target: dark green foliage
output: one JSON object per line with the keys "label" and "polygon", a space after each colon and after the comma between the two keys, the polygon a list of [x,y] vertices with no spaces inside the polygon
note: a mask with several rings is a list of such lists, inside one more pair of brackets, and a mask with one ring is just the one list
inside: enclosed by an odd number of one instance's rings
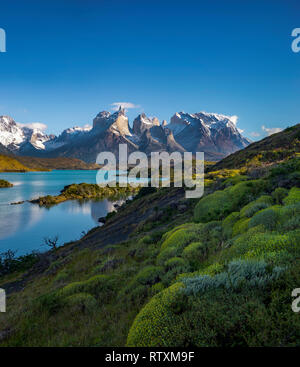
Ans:
{"label": "dark green foliage", "polygon": [[52,315],[59,311],[63,305],[63,299],[59,294],[58,292],[54,291],[51,292],[40,296],[34,300],[30,306],[31,310],[29,310],[35,314],[42,313],[47,313],[50,315]]}
{"label": "dark green foliage", "polygon": [[208,253],[208,246],[205,244],[201,242],[193,242],[190,244],[184,249],[182,254],[183,258],[187,260],[190,264],[193,269],[196,269],[200,264],[206,257]]}
{"label": "dark green foliage", "polygon": [[262,195],[257,199],[256,200],[251,202],[242,208],[240,212],[241,217],[246,217],[251,218],[255,213],[272,205],[273,204],[273,200],[271,196],[266,195]]}
{"label": "dark green foliage", "polygon": [[293,204],[300,203],[300,188],[294,187],[289,191],[289,192],[287,197],[283,199],[283,201],[285,205],[289,205]]}
{"label": "dark green foliage", "polygon": [[91,294],[100,299],[104,303],[110,300],[114,293],[115,281],[111,276],[105,275],[96,275],[84,281],[71,283],[64,287],[60,292],[61,297],[65,298],[79,293],[86,293]]}
{"label": "dark green foliage", "polygon": [[143,285],[152,285],[160,281],[162,272],[162,268],[161,267],[153,266],[150,266],[146,267],[138,273],[135,279],[135,281]]}
{"label": "dark green foliage", "polygon": [[240,216],[240,212],[233,212],[230,214],[223,220],[222,225],[223,233],[225,238],[228,239],[232,237],[232,233],[234,224],[239,220]]}
{"label": "dark green foliage", "polygon": [[139,191],[135,198],[135,200],[139,199],[140,198],[151,194],[157,192],[157,188],[153,187],[142,187]]}
{"label": "dark green foliage", "polygon": [[253,216],[249,222],[249,228],[255,227],[259,225],[263,225],[266,229],[271,231],[275,229],[278,223],[279,219],[279,211],[275,209],[271,208],[267,208],[260,211]]}
{"label": "dark green foliage", "polygon": [[94,311],[97,307],[97,302],[95,298],[91,295],[87,293],[78,293],[73,295],[66,298],[65,298],[64,302],[64,306],[68,308],[70,312],[77,313],[86,313],[88,314]]}
{"label": "dark green foliage", "polygon": [[31,268],[38,260],[39,258],[39,254],[34,252],[30,254],[25,255],[18,257],[15,256],[16,252],[12,251],[13,250],[9,250],[4,253],[0,254],[0,275],[4,275],[15,272],[24,271]]}
{"label": "dark green foliage", "polygon": [[249,202],[256,198],[256,196],[266,188],[266,183],[262,180],[257,180],[255,181],[247,181],[239,183],[237,185],[227,188],[222,191],[217,191],[212,194],[206,196],[199,201],[195,208],[194,217],[196,222],[206,222],[223,219],[233,211],[236,211]]}
{"label": "dark green foliage", "polygon": [[283,200],[288,194],[288,190],[284,188],[280,187],[278,188],[277,188],[272,192],[272,196],[274,199],[276,203],[276,204],[281,205],[283,204]]}

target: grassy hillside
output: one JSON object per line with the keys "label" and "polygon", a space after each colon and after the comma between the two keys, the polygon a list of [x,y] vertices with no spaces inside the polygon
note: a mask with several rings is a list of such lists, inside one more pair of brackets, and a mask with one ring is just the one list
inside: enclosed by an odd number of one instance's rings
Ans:
{"label": "grassy hillside", "polygon": [[240,151],[234,153],[217,163],[213,169],[229,169],[245,167],[260,167],[272,163],[272,164],[300,154],[300,124],[288,128],[281,132],[272,135],[250,145],[246,148]]}
{"label": "grassy hillside", "polygon": [[186,200],[182,188],[143,189],[132,202],[127,202],[115,215],[109,215],[104,226],[92,230],[79,240],[42,255],[34,254],[17,260],[3,254],[0,264],[0,286],[8,292],[7,314],[0,314],[0,345],[5,346],[189,346],[300,346],[300,317],[291,310],[292,290],[299,287],[300,267],[300,158],[287,155],[280,164],[270,161],[267,169],[258,171],[254,178],[251,167],[246,165],[233,169],[221,169],[218,163],[207,175],[205,196],[200,199]]}
{"label": "grassy hillside", "polygon": [[17,172],[25,172],[30,170],[29,168],[24,165],[14,157],[1,154],[0,155],[0,172],[8,172],[12,171]]}
{"label": "grassy hillside", "polygon": [[54,158],[43,158],[31,157],[0,154],[0,172],[15,172],[38,171],[46,171],[54,169],[62,169],[60,170],[69,169],[74,169],[78,170],[83,169],[97,169],[100,167],[95,164],[89,164],[82,161],[78,159],[72,158],[66,158],[62,157]]}
{"label": "grassy hillside", "polygon": [[55,158],[40,158],[34,157],[18,156],[17,158],[21,163],[30,168],[35,170],[42,169],[46,170],[57,169],[62,169],[60,170],[69,169],[74,169],[78,170],[83,169],[83,170],[90,169],[98,169],[99,167],[98,165],[90,163],[86,163],[78,159],[72,158],[59,157]]}

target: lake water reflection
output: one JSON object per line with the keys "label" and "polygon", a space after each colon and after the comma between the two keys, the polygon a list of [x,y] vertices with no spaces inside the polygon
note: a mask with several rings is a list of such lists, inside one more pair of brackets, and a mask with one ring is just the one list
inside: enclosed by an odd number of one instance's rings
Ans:
{"label": "lake water reflection", "polygon": [[30,199],[49,194],[56,195],[62,190],[65,185],[84,182],[89,183],[96,183],[96,171],[67,170],[63,171],[54,170],[49,172],[7,173],[0,173],[0,179],[5,179],[14,184],[14,187],[0,190],[0,254],[8,249],[17,250],[17,255],[21,255],[32,251],[33,250],[44,251],[48,248],[42,246],[44,237],[52,237],[55,235],[59,235],[59,244],[80,238],[83,231],[87,231],[99,224],[97,219],[104,216],[109,212],[114,210],[114,203],[120,204],[121,201],[111,201],[106,199],[99,201],[68,201],[52,207],[49,209],[28,202],[18,205],[10,205],[11,202],[16,202]]}

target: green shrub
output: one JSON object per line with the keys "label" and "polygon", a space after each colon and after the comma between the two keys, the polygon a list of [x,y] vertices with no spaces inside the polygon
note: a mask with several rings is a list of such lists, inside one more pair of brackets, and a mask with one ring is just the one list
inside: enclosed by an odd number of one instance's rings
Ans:
{"label": "green shrub", "polygon": [[193,231],[187,229],[181,228],[183,229],[179,229],[171,234],[163,243],[161,247],[162,251],[163,250],[168,247],[180,247],[184,248],[184,246],[192,240],[196,238],[197,234]]}
{"label": "green shrub", "polygon": [[[128,335],[127,346],[155,347],[229,346],[255,344],[255,335],[267,327],[265,322],[261,328],[260,316],[264,319],[268,316],[267,322],[276,320],[278,313],[273,311],[268,313],[262,298],[266,292],[265,288],[272,282],[276,281],[282,273],[282,269],[274,268],[269,270],[267,265],[262,262],[232,262],[229,266],[227,274],[223,273],[212,278],[203,276],[199,279],[191,278],[191,283],[186,280],[175,284],[154,296],[144,307],[136,317]],[[254,314],[256,318],[251,324]]]}
{"label": "green shrub", "polygon": [[134,346],[144,347],[163,346],[170,346],[175,347],[181,344],[183,336],[181,332],[181,328],[176,326],[179,316],[173,313],[172,304],[176,304],[179,297],[181,297],[180,290],[183,285],[181,283],[177,283],[164,290],[153,297],[140,312],[135,319],[130,329],[127,340],[127,346],[131,347]]}
{"label": "green shrub", "polygon": [[254,227],[244,234],[240,236],[234,241],[232,246],[226,251],[221,254],[222,259],[245,258],[263,258],[268,253],[275,252],[283,250],[293,253],[299,248],[300,242],[300,237],[297,241],[297,231],[291,232],[285,234],[271,233],[261,233],[258,231],[258,227]]}
{"label": "green shrub", "polygon": [[52,292],[42,295],[33,300],[31,307],[31,311],[38,314],[47,312],[50,315],[54,314],[59,311],[59,310],[63,305],[62,299],[57,291],[52,291]]}
{"label": "green shrub", "polygon": [[182,279],[205,275],[213,276],[217,274],[222,272],[224,269],[225,265],[216,262],[210,265],[203,269],[199,270],[189,273],[183,273],[179,275],[176,279],[177,281],[181,281]]}
{"label": "green shrub", "polygon": [[143,268],[137,275],[134,280],[142,285],[152,285],[160,281],[162,274],[163,271],[161,267],[155,266],[150,266]]}
{"label": "green shrub", "polygon": [[197,222],[208,222],[214,220],[221,219],[223,215],[229,214],[232,210],[232,206],[228,199],[228,189],[221,191],[217,191],[200,199],[194,210],[194,220]]}
{"label": "green shrub", "polygon": [[69,279],[70,275],[68,271],[64,270],[63,270],[59,272],[54,279],[54,283],[59,284],[64,283]]}
{"label": "green shrub", "polygon": [[232,234],[233,237],[237,235],[241,234],[247,231],[248,230],[248,226],[250,219],[251,218],[241,218],[235,223],[233,227]]}
{"label": "green shrub", "polygon": [[165,262],[165,273],[162,279],[163,286],[167,286],[170,285],[173,281],[177,280],[176,279],[179,274],[189,272],[191,269],[189,262],[182,258],[176,257],[170,259]]}
{"label": "green shrub", "polygon": [[187,295],[194,295],[201,294],[213,289],[222,288],[231,289],[233,290],[248,287],[252,288],[257,287],[261,288],[264,287],[273,280],[278,278],[284,269],[279,267],[275,267],[270,271],[266,262],[262,261],[236,260],[230,262],[227,267],[226,271],[215,275],[214,277],[207,275],[198,276],[194,277],[181,279],[184,285],[183,292]]}
{"label": "green shrub", "polygon": [[186,223],[182,224],[173,228],[169,231],[163,234],[161,238],[163,243],[165,241],[173,234],[173,233],[180,229],[184,229],[195,228],[195,223]]}
{"label": "green shrub", "polygon": [[185,248],[184,249],[182,255],[186,260],[188,260],[192,267],[195,267],[200,264],[201,261],[206,257],[207,253],[208,250],[206,245],[205,245],[201,242],[192,242]]}
{"label": "green shrub", "polygon": [[284,188],[280,187],[278,188],[277,188],[272,192],[272,196],[276,203],[276,204],[281,205],[283,204],[283,200],[288,194],[288,190]]}
{"label": "green shrub", "polygon": [[197,240],[202,242],[206,244],[210,251],[214,251],[219,244],[223,241],[222,224],[220,221],[212,221],[202,225],[198,233],[199,233]]}
{"label": "green shrub", "polygon": [[157,258],[157,264],[164,265],[165,261],[173,257],[177,257],[181,255],[184,248],[191,242],[195,240],[199,237],[199,231],[201,227],[194,224],[190,226],[189,225],[189,229],[183,228],[178,229],[167,236],[165,238],[164,242],[162,243],[161,250]]}
{"label": "green shrub", "polygon": [[188,265],[187,261],[182,258],[178,257],[173,257],[165,262],[165,270],[167,271],[171,270],[175,268],[180,268],[184,269],[189,266]]}
{"label": "green shrub", "polygon": [[273,201],[271,196],[263,195],[257,199],[256,200],[251,202],[242,208],[240,212],[241,217],[246,217],[250,218],[251,217],[257,212],[260,210],[264,209],[273,205]]}
{"label": "green shrub", "polygon": [[232,237],[232,232],[234,224],[239,220],[240,214],[239,212],[233,212],[230,214],[223,220],[222,225],[223,233],[225,238],[227,238],[227,239]]}
{"label": "green shrub", "polygon": [[259,225],[263,225],[266,229],[270,231],[274,230],[277,226],[279,221],[279,213],[278,208],[273,207],[271,208],[263,209],[257,213],[250,219],[249,224],[249,228],[254,227]]}
{"label": "green shrub", "polygon": [[254,199],[262,191],[266,188],[266,183],[262,180],[257,180],[253,181],[247,181],[239,183],[234,186],[226,188],[222,191],[217,191],[200,199],[195,208],[194,213],[194,220],[197,222],[209,222],[209,221],[222,219],[232,212],[239,210],[241,206],[245,205]]}
{"label": "green shrub", "polygon": [[152,237],[149,235],[147,235],[142,238],[142,243],[147,244],[151,244],[152,242]]}
{"label": "green shrub", "polygon": [[88,293],[100,298],[102,302],[106,302],[110,299],[113,294],[114,285],[114,281],[112,277],[107,275],[96,275],[85,281],[71,283],[64,287],[61,291],[61,296],[65,297],[80,293]]}
{"label": "green shrub", "polygon": [[153,296],[158,293],[164,290],[164,286],[163,283],[159,282],[160,283],[157,283],[153,285],[152,284],[151,291],[152,296]]}
{"label": "green shrub", "polygon": [[283,199],[284,204],[287,205],[295,204],[299,202],[300,202],[300,188],[294,187],[289,191],[287,198]]}
{"label": "green shrub", "polygon": [[235,185],[240,182],[245,181],[249,179],[248,176],[240,175],[235,175],[237,176],[230,177],[225,180],[222,184],[223,187],[227,187]]}
{"label": "green shrub", "polygon": [[167,260],[172,258],[181,256],[183,250],[181,247],[177,247],[173,246],[175,247],[169,247],[160,252],[158,256],[157,257],[157,264],[160,265],[164,265]]}
{"label": "green shrub", "polygon": [[290,217],[287,221],[283,222],[282,226],[281,227],[281,231],[292,231],[300,228],[300,216]]}

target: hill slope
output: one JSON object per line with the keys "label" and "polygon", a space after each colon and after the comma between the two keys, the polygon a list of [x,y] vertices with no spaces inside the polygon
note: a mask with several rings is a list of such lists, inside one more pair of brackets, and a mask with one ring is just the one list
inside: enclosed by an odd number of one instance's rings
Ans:
{"label": "hill slope", "polygon": [[0,172],[15,172],[38,171],[42,171],[55,169],[62,170],[73,169],[80,170],[97,169],[100,167],[98,165],[90,163],[86,163],[78,159],[74,158],[59,157],[57,158],[42,158],[22,156],[16,156],[11,153],[10,155],[4,154],[0,154]]}
{"label": "hill slope", "polygon": [[219,162],[213,167],[211,167],[211,170],[228,168],[227,169],[239,168],[248,165],[260,165],[269,163],[274,163],[290,156],[294,156],[296,153],[300,153],[300,124],[288,128],[283,131],[267,137],[257,142],[251,144],[247,147],[230,155]]}
{"label": "hill slope", "polygon": [[105,225],[93,229],[79,240],[42,255],[33,254],[18,260],[3,258],[0,262],[0,285],[9,295],[9,313],[0,314],[0,346],[155,346],[188,347],[213,346],[229,347],[236,346],[300,346],[300,315],[292,310],[292,290],[299,287],[300,265],[300,157],[288,157],[297,151],[297,137],[292,134],[288,145],[287,136],[295,128],[257,143],[256,148],[279,149],[286,158],[280,163],[270,157],[268,163],[275,166],[254,179],[248,176],[248,167],[240,165],[241,169],[223,169],[207,173],[205,197],[195,200],[185,200],[183,188],[142,189],[135,199],[126,203],[114,214],[108,214]]}
{"label": "hill slope", "polygon": [[16,172],[23,172],[30,171],[30,169],[24,165],[18,160],[12,156],[11,156],[0,154],[0,172],[11,172],[9,171]]}
{"label": "hill slope", "polygon": [[54,169],[63,170],[70,170],[74,169],[78,170],[97,169],[100,167],[98,165],[91,163],[87,163],[79,159],[73,158],[60,157],[54,158],[40,158],[36,157],[18,156],[17,158],[21,163],[25,165],[31,169],[35,169],[37,170],[41,169],[48,170]]}

